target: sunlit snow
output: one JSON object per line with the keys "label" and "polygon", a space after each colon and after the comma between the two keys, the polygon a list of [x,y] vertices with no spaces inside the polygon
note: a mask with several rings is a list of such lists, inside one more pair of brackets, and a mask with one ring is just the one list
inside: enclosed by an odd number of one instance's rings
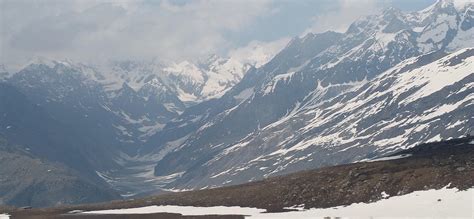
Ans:
{"label": "sunlit snow", "polygon": [[401,154],[403,155],[398,155],[385,157],[377,158],[376,159],[364,160],[362,161],[368,162],[385,161],[391,160],[395,160],[405,158],[412,156],[411,154]]}

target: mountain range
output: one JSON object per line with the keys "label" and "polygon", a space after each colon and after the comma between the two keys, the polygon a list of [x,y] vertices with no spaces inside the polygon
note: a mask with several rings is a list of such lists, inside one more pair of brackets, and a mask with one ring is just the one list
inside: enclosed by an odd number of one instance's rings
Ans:
{"label": "mountain range", "polygon": [[463,49],[474,45],[473,38],[463,38],[474,33],[471,23],[473,16],[473,4],[458,6],[449,1],[440,1],[421,11],[406,13],[393,8],[386,9],[380,14],[363,18],[354,22],[345,33],[327,32],[294,39],[268,63],[254,71],[249,71],[242,80],[221,98],[189,108],[177,118],[168,123],[160,133],[149,141],[150,147],[169,144],[166,137],[173,133],[182,144],[175,145],[175,150],[159,161],[154,174],[161,176],[183,173],[170,186],[180,189],[192,189],[241,183],[275,175],[311,168],[353,162],[412,146],[417,143],[462,136],[472,131],[473,123],[472,108],[473,54],[472,49]]}
{"label": "mountain range", "polygon": [[[0,135],[8,148],[25,160],[36,159],[48,167],[26,171],[31,172],[48,170],[57,164],[59,177],[79,179],[88,188],[102,192],[92,199],[81,199],[71,194],[71,199],[49,198],[47,202],[40,202],[48,195],[27,193],[37,188],[37,181],[31,180],[22,186],[23,191],[0,190],[1,204],[27,205],[77,203],[114,199],[120,195],[125,198],[164,192],[218,187],[238,184],[307,169],[356,162],[410,148],[420,143],[460,137],[474,132],[474,90],[474,4],[468,3],[459,5],[450,0],[441,0],[423,10],[410,13],[390,7],[380,13],[357,20],[343,33],[331,31],[294,38],[277,54],[265,63],[243,62],[233,57],[224,58],[216,56],[195,63],[186,61],[168,64],[157,61],[114,61],[101,65],[77,63],[72,61],[36,60],[14,74],[0,68]],[[67,189],[51,192],[76,194],[71,184],[78,181],[66,179],[63,186]],[[13,172],[11,165],[2,165],[0,171]],[[19,162],[2,156],[0,162],[11,163]],[[36,173],[33,178],[41,179]]]}

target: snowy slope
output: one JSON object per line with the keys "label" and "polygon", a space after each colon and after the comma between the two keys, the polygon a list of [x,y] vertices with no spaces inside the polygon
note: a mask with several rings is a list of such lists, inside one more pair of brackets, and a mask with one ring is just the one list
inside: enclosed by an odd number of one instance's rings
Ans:
{"label": "snowy slope", "polygon": [[[219,153],[211,160],[206,163],[207,170],[212,169],[209,181],[225,181],[240,175],[249,176],[262,174],[264,177],[310,167],[357,161],[372,156],[410,147],[422,142],[438,141],[442,139],[463,136],[473,127],[474,87],[474,49],[465,49],[416,68],[424,57],[407,60],[384,73],[353,91],[324,102],[309,102],[286,117],[265,127]],[[237,156],[241,159],[228,159]]]}
{"label": "snowy slope", "polygon": [[471,26],[471,11],[474,5],[469,3],[459,6],[449,1],[440,1],[424,10],[407,14],[391,7],[380,14],[360,19],[353,23],[345,33],[328,32],[320,34],[309,34],[302,38],[295,38],[267,64],[249,73],[221,98],[188,109],[181,116],[167,124],[162,132],[151,138],[148,146],[157,148],[169,141],[188,136],[181,146],[166,155],[158,164],[155,170],[156,175],[166,175],[186,171],[172,186],[190,188],[240,183],[274,175],[325,165],[350,162],[419,143],[464,135],[472,126],[472,71],[472,50],[461,50],[441,59],[445,54],[474,45],[473,38],[462,38],[474,30]]}

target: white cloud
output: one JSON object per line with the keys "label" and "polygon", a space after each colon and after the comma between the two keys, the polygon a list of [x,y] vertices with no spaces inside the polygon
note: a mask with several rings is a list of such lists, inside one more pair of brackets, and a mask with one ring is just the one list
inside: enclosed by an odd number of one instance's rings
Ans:
{"label": "white cloud", "polygon": [[228,56],[234,58],[238,60],[242,63],[249,63],[257,67],[267,63],[271,59],[282,49],[286,46],[290,39],[291,38],[284,38],[269,42],[254,41],[250,42],[247,46],[231,50]]}
{"label": "white cloud", "polygon": [[304,35],[310,32],[314,33],[318,33],[330,30],[340,32],[345,32],[351,23],[360,18],[375,13],[383,8],[383,6],[386,6],[387,0],[336,0],[337,2],[336,7],[324,13],[317,15],[312,18],[314,24],[302,34]]}
{"label": "white cloud", "polygon": [[0,57],[3,62],[19,65],[29,59],[40,56],[56,59],[69,58],[75,60],[88,62],[106,59],[145,59],[154,58],[178,60],[195,58],[212,53],[224,53],[235,45],[227,40],[225,34],[236,32],[244,28],[257,18],[271,12],[270,5],[267,0],[252,1],[248,0],[198,0],[186,1],[181,4],[169,0],[152,1],[110,0],[106,1],[92,0],[45,0],[41,1],[19,0],[3,0],[1,2]]}
{"label": "white cloud", "polygon": [[[316,1],[299,4],[288,3],[283,0],[112,0],[0,0],[0,64],[14,65],[18,68],[26,62],[39,56],[54,59],[70,59],[75,61],[88,62],[106,61],[110,59],[158,59],[177,62],[207,57],[211,54],[231,55],[243,60],[256,60],[257,65],[272,56],[286,44],[287,37],[309,32],[322,32],[328,30],[343,32],[356,18],[375,13],[393,0],[350,0]],[[313,20],[311,26],[304,30],[308,24],[303,21]],[[261,41],[251,41],[258,38]],[[242,48],[237,48],[242,45],[247,45]]]}

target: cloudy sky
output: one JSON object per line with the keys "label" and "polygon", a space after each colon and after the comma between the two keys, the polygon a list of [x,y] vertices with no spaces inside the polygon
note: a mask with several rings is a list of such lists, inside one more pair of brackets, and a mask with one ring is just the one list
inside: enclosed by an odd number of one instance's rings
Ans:
{"label": "cloudy sky", "polygon": [[0,0],[0,61],[7,66],[19,66],[37,57],[43,57],[62,60],[67,59],[84,62],[115,59],[158,59],[170,61],[196,60],[214,53],[223,56],[237,54],[241,55],[257,47],[263,50],[272,52],[282,48],[291,37],[300,36],[308,32],[320,32],[328,30],[344,31],[353,20],[364,15],[375,13],[383,8],[392,6],[409,11],[423,9],[436,0]]}

